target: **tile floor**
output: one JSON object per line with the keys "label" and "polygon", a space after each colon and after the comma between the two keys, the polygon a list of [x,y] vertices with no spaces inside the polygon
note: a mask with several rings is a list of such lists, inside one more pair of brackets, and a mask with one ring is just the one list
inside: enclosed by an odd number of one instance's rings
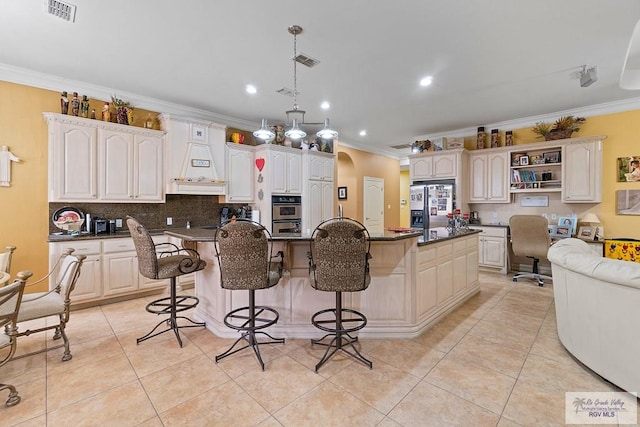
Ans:
{"label": "tile floor", "polygon": [[[157,320],[143,309],[150,297],[73,312],[67,330],[72,343],[73,360],[61,363],[61,350],[14,360],[0,369],[0,380],[16,385],[22,397],[21,404],[8,408],[0,404],[0,426],[128,426],[219,425],[300,426],[311,425],[334,426],[539,426],[564,425],[564,391],[610,391],[616,389],[571,358],[557,339],[552,287],[540,288],[524,280],[515,285],[508,276],[481,272],[481,292],[416,339],[393,340],[361,339],[361,351],[374,362],[373,371],[340,355],[335,357],[316,374],[313,369],[323,350],[317,346],[312,350],[308,340],[287,340],[286,344],[262,347],[267,371],[261,372],[252,353],[246,351],[215,364],[214,356],[228,347],[232,340],[218,338],[203,328],[183,330],[184,348],[180,349],[173,335],[167,333],[136,346],[135,338],[145,334]],[[46,345],[45,333],[22,338],[18,352],[25,353]]]}

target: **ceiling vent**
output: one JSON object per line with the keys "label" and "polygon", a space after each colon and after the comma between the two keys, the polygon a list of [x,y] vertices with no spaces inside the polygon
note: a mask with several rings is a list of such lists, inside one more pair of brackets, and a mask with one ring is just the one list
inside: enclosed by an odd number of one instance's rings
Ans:
{"label": "ceiling vent", "polygon": [[296,62],[311,68],[319,64],[321,62],[320,61],[309,56],[303,53],[299,54],[293,58]]}
{"label": "ceiling vent", "polygon": [[390,146],[390,148],[393,148],[397,150],[408,149],[410,149],[412,146],[412,144],[400,144],[398,145]]}
{"label": "ceiling vent", "polygon": [[45,0],[45,6],[47,13],[67,21],[70,22],[75,22],[76,6],[68,3],[57,0]]}

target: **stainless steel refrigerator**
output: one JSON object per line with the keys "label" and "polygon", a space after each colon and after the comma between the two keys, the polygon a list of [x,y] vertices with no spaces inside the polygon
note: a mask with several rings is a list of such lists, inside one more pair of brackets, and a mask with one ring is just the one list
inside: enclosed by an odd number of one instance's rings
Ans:
{"label": "stainless steel refrigerator", "polygon": [[435,182],[426,182],[423,184],[415,184],[410,187],[410,227],[427,229],[446,226],[448,221],[447,214],[453,212],[455,208],[455,185],[454,181],[439,181]]}

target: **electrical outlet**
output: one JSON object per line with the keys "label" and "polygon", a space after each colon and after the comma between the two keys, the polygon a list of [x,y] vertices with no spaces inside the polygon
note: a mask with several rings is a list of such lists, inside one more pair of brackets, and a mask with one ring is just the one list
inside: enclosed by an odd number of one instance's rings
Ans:
{"label": "electrical outlet", "polygon": [[166,225],[171,225],[173,224],[173,220],[172,217],[167,217],[166,221]]}
{"label": "electrical outlet", "polygon": [[551,219],[553,220],[557,220],[557,215],[554,213],[551,214]]}
{"label": "electrical outlet", "polygon": [[123,224],[122,221],[122,219],[116,219],[116,226],[117,228],[121,228]]}

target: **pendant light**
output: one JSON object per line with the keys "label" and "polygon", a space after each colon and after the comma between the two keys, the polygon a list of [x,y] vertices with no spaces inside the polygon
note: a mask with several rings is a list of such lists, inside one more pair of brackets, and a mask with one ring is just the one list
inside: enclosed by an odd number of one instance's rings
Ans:
{"label": "pendant light", "polygon": [[[303,30],[301,26],[297,25],[288,26],[288,32],[294,37],[293,50],[293,79],[294,87],[293,92],[294,100],[293,109],[286,111],[287,123],[287,127],[291,122],[291,126],[287,128],[284,134],[287,138],[297,141],[301,140],[307,136],[307,133],[300,127],[310,125],[324,125],[323,129],[317,132],[316,136],[325,139],[332,139],[338,137],[338,132],[330,128],[329,120],[327,117],[323,123],[312,123],[304,121],[305,111],[300,109],[297,102],[297,97],[298,93],[297,88],[297,35],[301,34]],[[276,136],[271,129],[266,126],[266,120],[263,119],[261,128],[252,133],[257,138],[267,141],[271,140]]]}

